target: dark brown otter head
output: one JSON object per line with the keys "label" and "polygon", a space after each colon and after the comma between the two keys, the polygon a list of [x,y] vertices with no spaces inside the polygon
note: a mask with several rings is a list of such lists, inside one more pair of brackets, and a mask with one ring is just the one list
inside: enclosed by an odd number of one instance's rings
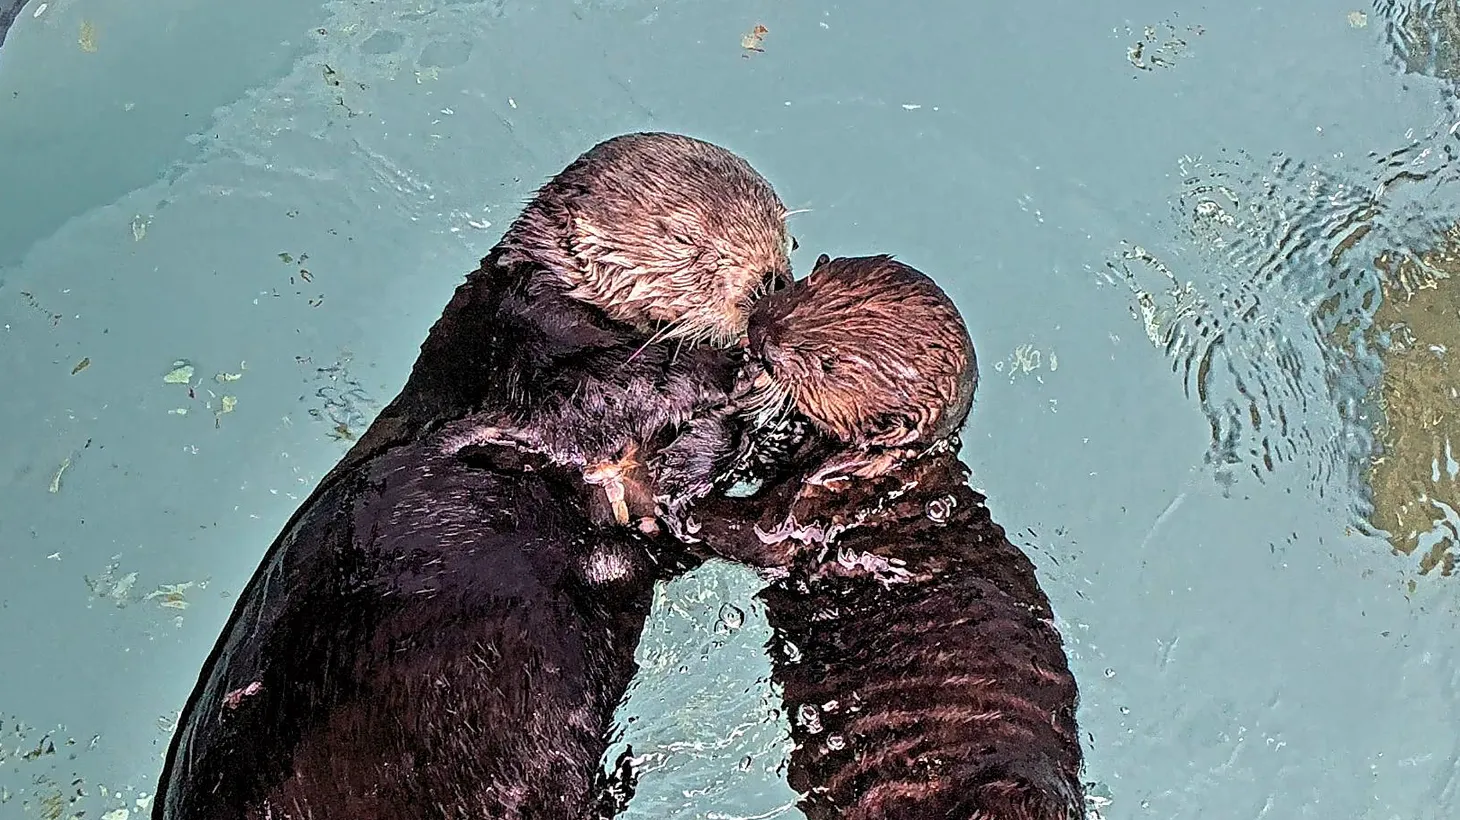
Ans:
{"label": "dark brown otter head", "polygon": [[966,326],[954,304],[929,277],[887,255],[831,259],[822,254],[809,277],[759,302],[749,323],[750,349],[766,369],[772,391],[782,393],[824,432],[857,447],[905,447],[936,442],[957,432],[967,420],[979,376],[973,346]]}
{"label": "dark brown otter head", "polygon": [[754,298],[790,280],[790,239],[785,226],[787,211],[769,183],[741,158],[718,146],[685,136],[663,133],[636,133],[612,138],[593,147],[541,188],[503,237],[503,264],[537,263],[559,278],[572,297],[597,306],[613,319],[672,337],[728,343],[743,335]]}

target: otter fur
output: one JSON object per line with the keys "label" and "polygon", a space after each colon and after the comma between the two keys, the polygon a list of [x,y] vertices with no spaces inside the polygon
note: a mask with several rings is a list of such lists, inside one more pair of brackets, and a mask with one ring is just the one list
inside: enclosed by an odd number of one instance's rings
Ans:
{"label": "otter fur", "polygon": [[671,428],[725,398],[735,379],[733,356],[697,341],[727,341],[739,335],[756,294],[789,274],[783,206],[768,183],[740,158],[709,143],[671,134],[632,134],[598,144],[549,182],[459,289],[429,333],[404,389],[288,521],[242,594],[182,713],[158,787],[154,820],[399,820],[580,818],[599,812],[596,790],[611,717],[636,668],[633,658],[656,581],[674,560],[635,531],[598,527],[579,489],[580,474],[517,448],[482,440],[480,418],[506,418],[581,459],[612,457],[631,441]]}
{"label": "otter fur", "polygon": [[774,433],[783,436],[780,467],[751,498],[711,495],[696,502],[673,530],[716,554],[766,570],[773,580],[760,594],[773,632],[769,652],[795,742],[788,771],[790,785],[804,794],[799,806],[811,820],[887,820],[913,818],[976,820],[1074,820],[1085,816],[1077,719],[1078,688],[1034,566],[996,524],[957,456],[957,434],[968,418],[977,384],[976,356],[965,325],[952,302],[927,276],[886,256],[837,259],[822,257],[809,277],[759,302],[749,324],[749,346],[763,395],[740,441],[753,450]]}

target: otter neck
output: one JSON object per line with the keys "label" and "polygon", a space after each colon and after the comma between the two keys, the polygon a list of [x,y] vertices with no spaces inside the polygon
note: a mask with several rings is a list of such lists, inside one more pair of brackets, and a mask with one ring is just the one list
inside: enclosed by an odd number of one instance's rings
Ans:
{"label": "otter neck", "polygon": [[539,399],[539,394],[552,388],[536,377],[572,357],[622,344],[638,331],[609,319],[602,310],[568,296],[560,279],[546,267],[528,262],[502,264],[500,250],[493,250],[459,288],[427,338],[406,389],[419,403],[433,405],[427,415],[437,420],[460,418],[474,412],[493,411],[515,414]]}
{"label": "otter neck", "polygon": [[[853,480],[841,489],[807,485],[792,507],[794,518],[803,525],[814,522],[824,528],[835,528],[842,532],[896,528],[902,536],[919,529],[965,525],[985,514],[982,497],[966,483],[971,470],[958,459],[956,440],[939,444],[921,456],[904,461],[885,474],[874,478]],[[899,553],[884,557],[897,557],[912,562],[920,556]],[[912,542],[907,537],[899,537],[892,542],[904,546]]]}

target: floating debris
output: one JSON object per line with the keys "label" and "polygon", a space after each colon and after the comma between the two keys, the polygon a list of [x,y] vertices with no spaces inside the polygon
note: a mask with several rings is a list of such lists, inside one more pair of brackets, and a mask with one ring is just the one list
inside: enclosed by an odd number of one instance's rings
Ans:
{"label": "floating debris", "polygon": [[[1183,35],[1202,35],[1205,29],[1200,26],[1186,26],[1180,30],[1170,23],[1163,23],[1157,26],[1145,26],[1140,34],[1140,40],[1127,48],[1127,60],[1136,68],[1143,71],[1152,71],[1156,68],[1168,68],[1173,66],[1175,58],[1188,50],[1189,44]],[[1127,28],[1128,35],[1134,33],[1131,29]]]}
{"label": "floating debris", "polygon": [[1363,28],[1367,26],[1367,16],[1364,12],[1358,11],[1353,11],[1348,13],[1347,18],[1349,25],[1353,28]]}
{"label": "floating debris", "polygon": [[137,214],[133,219],[130,226],[134,240],[134,242],[140,242],[146,235],[148,226],[150,223],[150,219]]}
{"label": "floating debris", "polygon": [[58,493],[60,489],[63,473],[70,467],[73,459],[68,455],[63,461],[55,473],[48,487],[48,491],[53,494]]}
{"label": "floating debris", "polygon": [[119,562],[114,561],[95,579],[88,576],[82,577],[95,598],[107,599],[111,601],[119,608],[124,608],[128,604],[138,600],[133,591],[138,578],[138,573],[134,571],[118,577]]}
{"label": "floating debris", "polygon": [[179,408],[170,409],[168,412],[169,414],[182,416],[189,414],[189,408],[185,407],[177,407]]}
{"label": "floating debris", "polygon": [[89,21],[83,20],[81,24],[78,39],[78,43],[82,51],[88,53],[95,53],[97,50],[97,31],[95,25]]}
{"label": "floating debris", "polygon": [[33,293],[26,291],[21,291],[19,295],[24,299],[28,306],[37,312],[45,315],[53,327],[57,326],[63,317],[62,315],[51,311],[41,305]]}
{"label": "floating debris", "polygon": [[172,609],[185,610],[191,605],[186,599],[186,591],[195,586],[203,586],[196,582],[186,582],[178,584],[161,584],[157,589],[143,597],[143,602],[157,600],[159,606]]}
{"label": "floating debris", "polygon": [[236,397],[229,395],[224,395],[220,397],[221,407],[218,412],[220,415],[233,412],[236,406],[237,401]]}
{"label": "floating debris", "polygon": [[168,373],[163,376],[163,382],[170,384],[190,384],[196,368],[185,360],[177,360],[172,363],[172,368]]}
{"label": "floating debris", "polygon": [[[748,52],[752,51],[757,52],[764,52],[763,43],[765,36],[769,33],[769,29],[763,24],[757,24],[748,32],[742,36],[741,43],[741,47]],[[750,56],[747,53],[743,56]]]}
{"label": "floating debris", "polygon": [[89,367],[91,363],[90,357],[85,357],[76,364],[71,371],[71,375],[75,375]]}

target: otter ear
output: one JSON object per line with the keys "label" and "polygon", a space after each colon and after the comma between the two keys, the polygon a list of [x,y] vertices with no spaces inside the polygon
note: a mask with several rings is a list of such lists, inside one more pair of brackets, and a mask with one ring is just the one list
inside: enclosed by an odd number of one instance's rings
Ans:
{"label": "otter ear", "polygon": [[819,255],[813,267],[813,272],[827,264],[831,261],[829,255],[824,253]]}

